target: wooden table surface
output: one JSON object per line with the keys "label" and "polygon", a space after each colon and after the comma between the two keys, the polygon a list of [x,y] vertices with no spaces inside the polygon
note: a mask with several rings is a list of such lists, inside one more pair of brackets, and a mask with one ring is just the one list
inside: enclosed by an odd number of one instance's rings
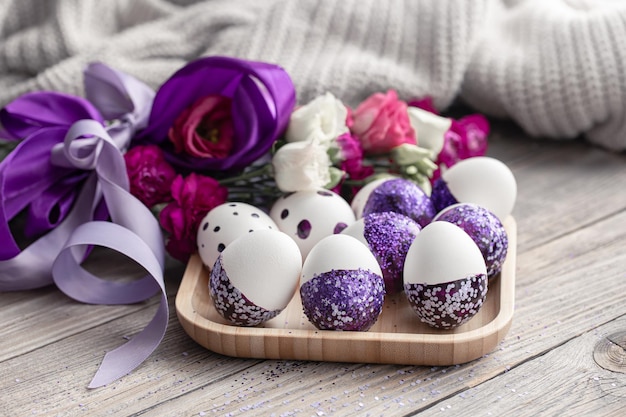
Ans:
{"label": "wooden table surface", "polygon": [[[511,329],[494,351],[471,363],[446,367],[433,367],[243,359],[222,356],[200,347],[186,335],[177,319],[173,301],[185,267],[173,262],[167,269],[167,284],[171,309],[169,328],[161,346],[137,370],[108,386],[91,390],[86,388],[106,352],[120,345],[147,324],[157,308],[158,296],[143,304],[124,306],[94,306],[75,302],[53,287],[32,291],[0,294],[0,416],[61,415],[240,416],[421,415],[626,415],[626,155],[607,152],[580,141],[533,141],[512,125],[494,122],[488,154],[506,162],[515,174],[519,190],[514,214],[518,225],[515,312]],[[104,255],[92,264],[106,267],[112,275],[128,267],[122,262],[103,261]]]}

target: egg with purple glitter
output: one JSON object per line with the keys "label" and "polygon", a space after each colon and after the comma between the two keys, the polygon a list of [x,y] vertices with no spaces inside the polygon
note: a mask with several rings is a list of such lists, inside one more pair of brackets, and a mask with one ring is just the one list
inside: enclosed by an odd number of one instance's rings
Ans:
{"label": "egg with purple glitter", "polygon": [[372,191],[381,184],[386,181],[395,177],[387,177],[385,178],[380,178],[369,182],[361,188],[359,190],[354,196],[350,204],[354,212],[357,219],[360,219],[363,215],[363,210],[366,203]]}
{"label": "egg with purple glitter", "polygon": [[373,213],[386,212],[394,212],[402,214],[414,220],[422,227],[426,226],[432,219],[436,213],[434,206],[428,195],[415,183],[409,180],[402,178],[396,178],[384,181],[372,189],[363,208],[363,216]]}
{"label": "egg with purple glitter", "polygon": [[380,265],[385,283],[386,294],[392,294],[403,291],[403,272],[406,255],[411,244],[421,228],[418,223],[406,216],[393,212],[384,212],[380,213],[372,213],[358,220],[341,233],[355,237],[368,247]]}
{"label": "egg with purple glitter", "polygon": [[481,252],[486,265],[488,277],[492,277],[500,272],[508,250],[508,236],[501,221],[495,215],[485,208],[475,204],[465,203],[459,203],[447,207],[435,216],[434,221],[446,221],[456,225],[466,232],[476,244]]}
{"label": "egg with purple glitter", "polygon": [[297,244],[304,260],[315,244],[325,237],[340,232],[355,221],[355,216],[349,204],[339,195],[329,190],[323,189],[308,190],[287,194],[279,198],[273,205],[269,214],[280,230],[290,236]]}
{"label": "egg with purple glitter", "polygon": [[241,326],[256,326],[277,316],[289,303],[298,288],[302,265],[300,252],[295,242],[284,233],[274,230],[258,230],[237,238],[221,252],[211,271],[209,281],[209,292],[217,312],[229,322]]}
{"label": "egg with purple glitter", "polygon": [[213,266],[220,253],[232,242],[237,238],[252,231],[263,229],[278,230],[278,226],[274,222],[267,214],[258,208],[249,204],[241,202],[229,202],[217,206],[208,212],[202,220],[198,229],[197,238],[198,253],[204,264],[209,268]]}
{"label": "egg with purple glitter", "polygon": [[431,198],[436,210],[441,211],[446,207],[456,203],[473,203],[485,207],[497,216],[502,222],[512,211],[515,203],[517,192],[517,185],[513,173],[504,163],[494,158],[482,156],[469,158],[458,162],[443,173],[434,183]]}
{"label": "egg with purple glitter", "polygon": [[433,327],[443,329],[452,329],[470,320],[483,305],[487,292],[488,280],[485,262],[478,247],[465,231],[453,224],[443,221],[436,221],[423,228],[414,240],[407,254],[404,267],[404,290],[410,305],[421,321]]}
{"label": "egg with purple glitter", "polygon": [[322,330],[368,331],[381,314],[385,296],[385,285],[381,270],[377,261],[367,247],[354,237],[342,234],[326,236],[313,247],[302,268],[300,292],[304,314],[315,327]]}

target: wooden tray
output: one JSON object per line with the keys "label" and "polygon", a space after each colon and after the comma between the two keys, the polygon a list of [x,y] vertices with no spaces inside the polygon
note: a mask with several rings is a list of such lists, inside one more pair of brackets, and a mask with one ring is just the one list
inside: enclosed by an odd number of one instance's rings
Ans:
{"label": "wooden tray", "polygon": [[509,250],[501,274],[491,278],[485,303],[477,315],[462,326],[452,330],[438,330],[421,323],[409,305],[404,294],[387,297],[382,313],[375,325],[367,332],[349,332],[318,330],[304,316],[298,291],[287,307],[280,315],[261,326],[248,328],[230,325],[215,310],[208,291],[208,272],[196,254],[189,261],[176,298],[176,308],[179,320],[185,330],[197,343],[214,352],[235,357],[292,360],[303,360],[437,366],[464,363],[478,358],[492,351],[508,332],[513,317],[515,280],[516,242],[516,221],[510,216],[504,223],[509,237]]}

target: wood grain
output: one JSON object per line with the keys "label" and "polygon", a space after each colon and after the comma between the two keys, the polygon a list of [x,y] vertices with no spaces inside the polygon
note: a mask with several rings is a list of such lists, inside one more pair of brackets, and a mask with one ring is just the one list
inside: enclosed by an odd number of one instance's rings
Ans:
{"label": "wood grain", "polygon": [[[578,141],[560,143],[532,140],[510,125],[495,123],[489,153],[508,163],[518,180],[518,199],[514,214],[518,224],[515,313],[509,333],[492,352],[468,364],[439,367],[244,359],[226,357],[209,351],[192,340],[181,327],[173,310],[164,342],[145,363],[129,375],[101,389],[89,390],[85,388],[106,352],[143,328],[153,315],[157,300],[133,306],[84,306],[69,299],[52,287],[29,292],[0,294],[0,414],[11,416],[34,415],[110,415],[117,416],[140,415],[194,416],[203,415],[377,415],[394,416],[442,414],[455,415],[622,415],[626,399],[624,374],[599,367],[593,359],[593,349],[607,337],[626,329],[626,282],[624,278],[626,237],[626,155],[606,152]],[[172,309],[183,265],[168,269],[167,284]],[[124,278],[127,267],[105,258],[94,265],[99,272],[115,266]]]}
{"label": "wood grain", "polygon": [[509,250],[501,275],[491,279],[485,304],[474,317],[465,324],[453,330],[444,331],[431,328],[418,320],[403,293],[387,297],[380,317],[368,332],[341,332],[317,330],[304,315],[298,291],[283,313],[258,327],[241,327],[233,326],[222,318],[214,307],[208,292],[208,272],[197,255],[190,260],[177,295],[176,306],[181,323],[189,335],[200,344],[216,352],[236,357],[293,360],[308,360],[425,365],[450,365],[468,362],[489,353],[502,339],[508,330],[513,316],[515,284],[516,226],[514,218],[509,218],[504,222],[509,238]]}

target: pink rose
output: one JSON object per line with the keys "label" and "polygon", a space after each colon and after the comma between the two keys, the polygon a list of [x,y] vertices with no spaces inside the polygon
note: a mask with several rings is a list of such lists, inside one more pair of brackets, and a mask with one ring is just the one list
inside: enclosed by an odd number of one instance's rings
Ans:
{"label": "pink rose", "polygon": [[169,130],[168,135],[178,153],[185,153],[193,157],[204,158],[224,158],[228,156],[233,146],[233,139],[234,131],[231,113],[231,98],[219,95],[208,95],[197,100],[189,107],[182,111]]}
{"label": "pink rose", "polygon": [[165,159],[162,151],[157,145],[149,145],[145,146],[138,146],[131,149],[124,155],[125,162],[130,184],[130,192],[149,208],[157,204],[169,201],[171,200],[170,189],[172,182],[176,176],[174,169]]}
{"label": "pink rose", "polygon": [[184,179],[180,175],[175,178],[171,186],[171,193],[174,200],[163,209],[159,216],[160,224],[170,235],[166,247],[167,251],[175,258],[181,261],[186,262],[191,254],[197,250],[196,242],[198,228],[203,217],[213,208],[225,202],[229,191],[214,179],[209,177],[192,173]]}
{"label": "pink rose", "polygon": [[358,136],[365,152],[371,154],[378,154],[388,152],[395,147],[405,143],[416,144],[416,138],[407,113],[407,104],[399,99],[395,90],[389,90],[386,94],[376,93],[372,95],[360,104],[354,112],[351,131]]}

